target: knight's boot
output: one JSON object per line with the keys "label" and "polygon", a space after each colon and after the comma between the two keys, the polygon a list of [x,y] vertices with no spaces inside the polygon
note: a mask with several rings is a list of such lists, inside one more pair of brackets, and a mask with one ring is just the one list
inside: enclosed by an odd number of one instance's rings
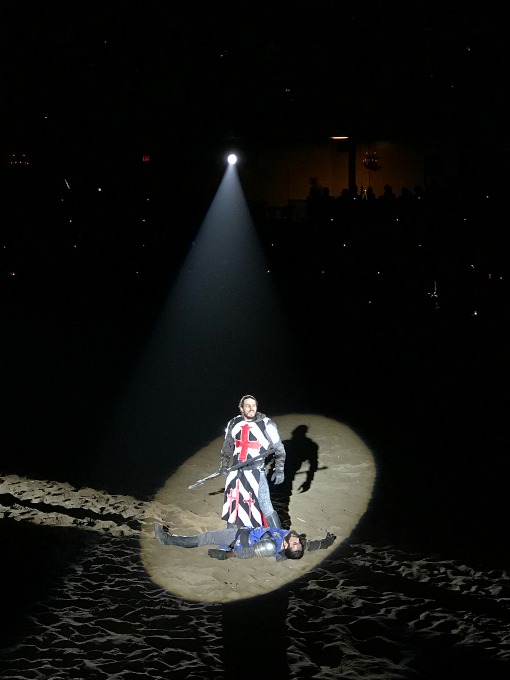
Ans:
{"label": "knight's boot", "polygon": [[161,524],[157,523],[156,522],[154,531],[156,539],[162,544],[167,545],[176,545],[176,546],[189,548],[198,547],[198,538],[195,536],[183,536],[168,534],[163,528]]}
{"label": "knight's boot", "polygon": [[282,525],[279,517],[277,513],[275,512],[274,512],[269,515],[266,515],[266,520],[269,528],[282,528]]}

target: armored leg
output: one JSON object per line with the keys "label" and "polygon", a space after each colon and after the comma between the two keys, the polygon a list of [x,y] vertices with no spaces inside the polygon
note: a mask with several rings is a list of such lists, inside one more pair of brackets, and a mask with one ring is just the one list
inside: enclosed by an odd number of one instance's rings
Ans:
{"label": "armored leg", "polygon": [[279,516],[275,511],[271,500],[269,488],[265,474],[261,474],[259,485],[259,491],[258,496],[260,507],[266,518],[269,527],[276,528],[282,528],[281,522]]}
{"label": "armored leg", "polygon": [[268,527],[275,528],[282,528],[282,525],[280,519],[278,515],[274,510],[270,515],[266,515],[266,519],[268,526]]}

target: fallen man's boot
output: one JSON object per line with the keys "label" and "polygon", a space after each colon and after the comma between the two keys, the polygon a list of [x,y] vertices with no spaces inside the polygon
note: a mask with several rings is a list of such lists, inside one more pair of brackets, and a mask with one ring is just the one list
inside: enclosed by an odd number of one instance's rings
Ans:
{"label": "fallen man's boot", "polygon": [[221,560],[225,560],[233,556],[233,552],[220,549],[209,549],[208,552],[209,557]]}
{"label": "fallen man's boot", "polygon": [[157,523],[156,522],[154,530],[156,539],[162,544],[167,545],[176,545],[176,546],[189,548],[198,547],[198,538],[195,536],[183,536],[168,534],[163,528],[161,524]]}

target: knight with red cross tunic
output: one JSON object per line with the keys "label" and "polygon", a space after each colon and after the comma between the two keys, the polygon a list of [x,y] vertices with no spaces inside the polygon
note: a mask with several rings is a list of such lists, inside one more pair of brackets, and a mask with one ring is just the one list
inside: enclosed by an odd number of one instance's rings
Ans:
{"label": "knight with red cross tunic", "polygon": [[[250,465],[250,459],[258,457],[266,451],[274,449],[274,471],[271,479],[276,485],[284,482],[285,449],[274,421],[258,410],[258,402],[252,395],[244,395],[239,402],[240,414],[229,421],[225,430],[225,437],[221,451],[221,470],[227,475],[222,510],[222,517],[230,526],[249,527],[281,527],[281,522],[272,505],[265,469],[266,461],[262,458]],[[227,471],[230,466],[245,462],[248,464],[236,470]]]}

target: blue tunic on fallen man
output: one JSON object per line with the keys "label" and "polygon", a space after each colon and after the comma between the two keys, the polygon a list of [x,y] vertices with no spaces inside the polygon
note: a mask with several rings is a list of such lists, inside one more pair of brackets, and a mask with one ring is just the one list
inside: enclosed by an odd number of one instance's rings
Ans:
{"label": "blue tunic on fallen man", "polygon": [[155,537],[162,544],[190,548],[211,545],[218,546],[207,551],[210,557],[223,560],[233,557],[244,559],[256,557],[275,557],[278,562],[288,559],[301,559],[306,551],[311,552],[316,550],[329,548],[337,537],[328,531],[325,538],[317,540],[308,540],[304,534],[299,534],[293,530],[265,527],[229,527],[224,529],[209,531],[189,536],[174,535],[167,533],[161,524],[155,523]]}

